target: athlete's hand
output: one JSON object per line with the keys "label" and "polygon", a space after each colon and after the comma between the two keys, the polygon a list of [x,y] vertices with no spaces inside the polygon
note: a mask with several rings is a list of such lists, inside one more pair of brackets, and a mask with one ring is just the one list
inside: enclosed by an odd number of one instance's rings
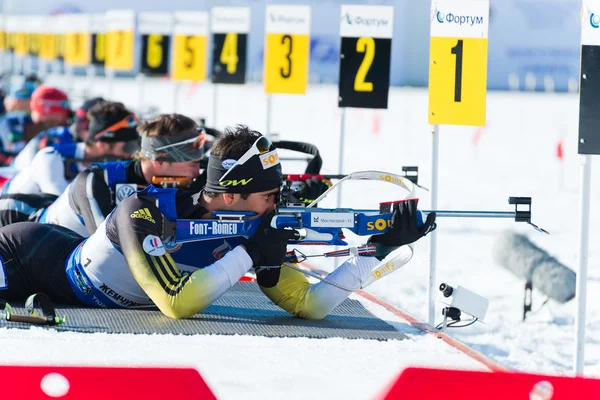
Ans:
{"label": "athlete's hand", "polygon": [[320,177],[313,177],[305,181],[301,189],[294,192],[293,194],[294,198],[295,198],[307,205],[311,204],[315,200],[332,186],[331,180]]}
{"label": "athlete's hand", "polygon": [[429,213],[426,219],[421,226],[419,226],[418,199],[409,199],[395,204],[393,204],[391,224],[390,228],[383,234],[371,236],[368,242],[376,244],[378,248],[377,255],[383,257],[396,248],[416,241],[437,228],[435,222],[436,216],[435,212]]}
{"label": "athlete's hand", "polygon": [[262,216],[262,219],[255,233],[242,244],[251,258],[255,267],[262,266],[282,266],[286,254],[288,240],[297,239],[299,235],[296,230],[287,230],[271,228],[270,223],[275,213],[273,212]]}

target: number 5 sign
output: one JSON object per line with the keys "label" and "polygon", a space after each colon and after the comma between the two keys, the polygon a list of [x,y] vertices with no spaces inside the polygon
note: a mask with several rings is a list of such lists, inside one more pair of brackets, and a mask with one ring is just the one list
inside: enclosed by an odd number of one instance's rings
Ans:
{"label": "number 5 sign", "polygon": [[266,94],[305,94],[308,76],[310,19],[311,6],[270,5],[266,7],[266,41],[265,45],[264,78],[265,90]]}
{"label": "number 5 sign", "polygon": [[431,30],[429,84],[429,123],[434,125],[443,124],[485,126],[486,112],[487,62],[488,52],[489,4],[488,0],[463,0],[459,1],[433,0],[431,8]]}
{"label": "number 5 sign", "polygon": [[207,39],[209,24],[208,25],[209,17],[207,12],[185,11],[175,12],[175,24],[174,28],[175,44],[172,79],[179,81],[192,81],[197,82],[206,80],[206,63]]}

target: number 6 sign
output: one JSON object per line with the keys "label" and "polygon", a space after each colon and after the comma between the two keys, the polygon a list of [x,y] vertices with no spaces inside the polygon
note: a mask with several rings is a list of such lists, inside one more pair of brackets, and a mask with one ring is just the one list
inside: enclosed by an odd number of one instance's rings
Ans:
{"label": "number 6 sign", "polygon": [[429,81],[429,124],[447,124],[481,126],[485,125],[486,113],[487,64],[488,54],[489,1],[481,0],[463,1],[459,2],[434,0],[431,9],[431,31]]}

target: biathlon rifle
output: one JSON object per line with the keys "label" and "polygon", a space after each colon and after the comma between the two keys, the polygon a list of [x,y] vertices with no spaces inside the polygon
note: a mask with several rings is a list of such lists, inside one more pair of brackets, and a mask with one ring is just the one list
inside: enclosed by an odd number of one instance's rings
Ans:
{"label": "biathlon rifle", "polygon": [[[271,226],[278,229],[296,229],[299,233],[298,239],[288,242],[293,245],[326,245],[347,246],[342,229],[346,229],[361,237],[384,233],[390,228],[392,216],[391,207],[394,202],[380,203],[379,209],[325,208],[317,208],[317,204],[339,185],[348,180],[369,180],[390,183],[400,187],[407,191],[405,198],[414,198],[415,184],[405,177],[383,171],[360,171],[344,176],[308,206],[286,203],[286,194],[282,191]],[[201,219],[193,220],[179,219],[174,222],[165,221],[164,237],[174,237],[174,243],[182,243],[242,236],[250,238],[260,223],[260,218],[251,218],[255,215],[249,212],[215,211],[212,219]],[[510,197],[508,203],[515,206],[515,211],[463,211],[419,210],[420,225],[424,219],[424,214],[436,212],[437,217],[497,218],[513,218],[517,222],[526,222],[540,232],[549,233],[531,222],[531,197]],[[372,246],[363,246],[356,249],[357,254],[367,254],[374,251]],[[354,254],[355,250],[345,250],[343,255]],[[524,205],[526,209],[518,209]]]}

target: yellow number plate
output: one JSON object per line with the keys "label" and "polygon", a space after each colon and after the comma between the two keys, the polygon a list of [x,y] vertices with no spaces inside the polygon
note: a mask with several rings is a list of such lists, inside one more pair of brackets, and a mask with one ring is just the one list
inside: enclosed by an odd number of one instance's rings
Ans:
{"label": "yellow number plate", "polygon": [[48,61],[53,60],[57,57],[56,46],[56,38],[54,34],[41,34],[41,45],[39,55],[41,59]]}
{"label": "yellow number plate", "polygon": [[86,33],[68,33],[65,38],[65,60],[72,65],[81,66],[89,65],[91,56],[90,47],[90,35]]}
{"label": "yellow number plate", "polygon": [[132,70],[134,62],[133,61],[134,35],[132,31],[112,31],[107,33],[106,39],[107,41],[106,66],[115,70],[126,71]]}
{"label": "yellow number plate", "polygon": [[203,81],[206,80],[206,62],[207,40],[207,36],[201,36],[175,35],[175,47],[172,79],[177,80]]}
{"label": "yellow number plate", "polygon": [[23,56],[28,54],[29,49],[28,40],[28,36],[30,36],[26,33],[17,33],[16,40],[15,49],[15,53]]}
{"label": "yellow number plate", "polygon": [[484,126],[486,119],[486,100],[488,45],[488,39],[440,37],[431,37],[430,48],[429,93],[429,124],[442,124]]}
{"label": "yellow number plate", "polygon": [[296,34],[292,35],[284,34],[267,34],[265,50],[265,64],[264,75],[265,92],[268,94],[305,94],[308,77],[309,47],[309,36]]}

